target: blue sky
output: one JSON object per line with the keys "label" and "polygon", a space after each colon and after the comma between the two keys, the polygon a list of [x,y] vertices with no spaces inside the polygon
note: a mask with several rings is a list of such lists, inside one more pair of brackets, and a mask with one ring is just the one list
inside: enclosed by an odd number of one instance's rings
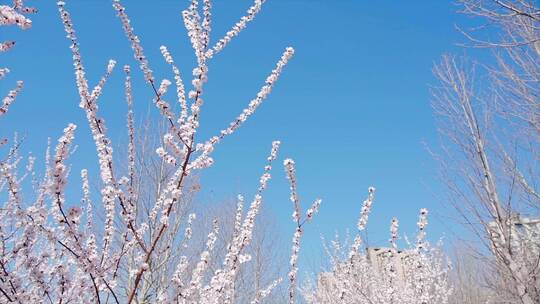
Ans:
{"label": "blue sky", "polygon": [[[318,259],[321,233],[330,239],[336,231],[354,230],[360,207],[369,186],[377,187],[377,197],[369,224],[370,242],[385,245],[388,238],[388,228],[392,216],[399,216],[402,231],[413,235],[419,207],[428,207],[432,214],[429,232],[431,239],[455,237],[448,232],[452,215],[440,205],[442,186],[437,180],[436,164],[423,145],[437,147],[436,126],[430,105],[429,86],[436,83],[430,69],[443,53],[464,53],[455,43],[465,40],[453,27],[470,21],[455,12],[459,9],[449,1],[373,1],[269,0],[254,22],[219,55],[211,61],[205,103],[202,112],[200,138],[207,138],[226,126],[255,95],[286,46],[295,46],[296,53],[269,98],[252,118],[235,134],[224,141],[215,152],[215,165],[202,174],[203,190],[200,196],[200,204],[234,197],[238,192],[250,197],[256,188],[272,140],[282,140],[281,160],[275,168],[264,206],[277,219],[276,231],[288,242],[293,232],[288,188],[281,162],[285,156],[296,159],[300,196],[306,209],[317,196],[324,200],[320,213],[306,229],[302,260],[307,264]],[[25,89],[1,123],[0,134],[5,137],[17,131],[25,137],[24,150],[43,156],[48,135],[56,138],[70,121],[79,126],[76,136],[79,149],[71,159],[75,173],[85,166],[97,171],[93,145],[83,112],[79,107],[68,45],[54,1],[31,1],[41,11],[32,18],[33,28],[23,32],[15,28],[2,28],[1,39],[17,39],[17,45],[11,52],[0,54],[0,63],[13,71],[0,84],[0,92],[5,95],[19,78],[25,81]],[[104,71],[109,57],[118,60],[118,66],[100,98],[100,112],[108,123],[110,136],[116,144],[125,143],[125,107],[121,66],[128,63],[134,68],[135,103],[136,115],[141,120],[148,111],[157,112],[151,105],[151,91],[142,78],[110,1],[100,0],[80,0],[67,3],[77,30],[90,83],[94,85]],[[162,43],[168,47],[185,75],[189,75],[195,62],[180,16],[188,1],[134,1],[125,0],[124,4],[158,79],[172,78],[158,51]],[[251,1],[215,0],[213,39],[221,37],[247,9]],[[73,179],[72,184],[78,192],[79,180]]]}

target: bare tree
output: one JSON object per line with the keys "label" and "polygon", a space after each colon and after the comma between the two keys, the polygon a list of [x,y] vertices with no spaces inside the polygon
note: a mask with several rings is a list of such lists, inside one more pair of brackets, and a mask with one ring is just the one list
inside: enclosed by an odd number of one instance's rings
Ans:
{"label": "bare tree", "polygon": [[461,4],[465,13],[484,18],[486,25],[464,32],[474,47],[483,47],[492,49],[495,64],[479,64],[445,55],[441,63],[433,69],[441,84],[432,90],[435,111],[439,118],[440,132],[443,138],[443,156],[440,156],[444,180],[451,193],[450,202],[464,219],[464,223],[478,236],[491,256],[487,257],[495,271],[488,281],[498,297],[506,302],[531,304],[540,302],[540,226],[535,221],[539,214],[540,200],[537,189],[540,130],[539,126],[540,104],[538,97],[540,92],[539,63],[540,55],[538,42],[540,38],[539,10],[532,1],[475,1],[463,0]]}
{"label": "bare tree", "polygon": [[465,243],[458,243],[453,246],[452,269],[450,273],[450,279],[453,290],[448,303],[455,304],[467,304],[490,303],[495,303],[496,295],[490,286],[493,286],[493,272],[491,268],[492,264],[491,261],[469,244]]}

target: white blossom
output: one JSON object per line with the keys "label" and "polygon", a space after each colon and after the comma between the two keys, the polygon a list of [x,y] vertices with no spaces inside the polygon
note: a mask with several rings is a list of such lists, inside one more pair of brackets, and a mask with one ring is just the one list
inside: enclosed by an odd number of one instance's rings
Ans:
{"label": "white blossom", "polygon": [[0,5],[0,26],[5,25],[16,25],[22,29],[27,29],[31,27],[32,21],[23,15],[19,9],[4,5]]}
{"label": "white blossom", "polygon": [[257,13],[261,10],[262,6],[267,0],[255,0],[253,5],[247,10],[247,15],[241,17],[239,21],[227,32],[225,36],[218,41],[210,50],[206,51],[206,57],[210,58],[225,48],[230,41],[236,36],[238,36],[241,31],[247,26],[248,22],[252,21],[255,17]]}
{"label": "white blossom", "polygon": [[368,197],[363,203],[361,210],[361,215],[359,219],[358,224],[357,226],[359,231],[360,231],[364,230],[367,224],[368,218],[371,211],[371,209],[373,202],[374,197],[375,189],[374,187],[369,187],[368,191],[369,193]]}
{"label": "white blossom", "polygon": [[23,83],[22,81],[18,81],[16,87],[8,93],[8,94],[3,100],[1,105],[0,106],[0,117],[8,111],[9,107],[15,100],[18,94],[19,94],[23,87]]}
{"label": "white blossom", "polygon": [[[449,279],[450,264],[439,247],[432,247],[426,243],[424,248],[420,252],[416,246],[399,250],[392,244],[392,248],[353,248],[358,245],[355,241],[351,246],[350,252],[355,252],[346,256],[343,251],[345,247],[338,239],[332,243],[333,252],[329,251],[329,258],[332,264],[330,270],[322,272],[318,275],[316,285],[312,283],[302,288],[303,296],[307,303],[337,303],[382,304],[393,303],[414,304],[421,303],[448,304],[452,293],[452,289]],[[392,239],[397,239],[398,220],[394,218],[392,222]],[[427,210],[422,209],[421,214]]]}
{"label": "white blossom", "polygon": [[396,242],[398,238],[398,231],[399,223],[398,219],[394,217],[391,222],[390,229],[391,237],[389,241],[393,249],[397,249],[397,244]]}
{"label": "white blossom", "polygon": [[139,61],[140,67],[144,74],[146,81],[153,83],[154,79],[152,71],[149,67],[148,61],[144,54],[139,37],[135,35],[133,28],[127,14],[126,15],[125,9],[120,2],[120,0],[113,0],[113,6],[115,10],[116,10],[121,21],[123,26],[124,31],[131,42],[131,46],[134,51],[134,56],[137,61]]}
{"label": "white blossom", "polygon": [[419,219],[417,223],[418,228],[417,241],[417,248],[419,249],[423,249],[424,247],[426,234],[425,229],[428,223],[427,216],[429,211],[425,208],[421,208],[423,209],[420,209]]}
{"label": "white blossom", "polygon": [[8,68],[0,68],[0,79],[4,78],[10,71]]}

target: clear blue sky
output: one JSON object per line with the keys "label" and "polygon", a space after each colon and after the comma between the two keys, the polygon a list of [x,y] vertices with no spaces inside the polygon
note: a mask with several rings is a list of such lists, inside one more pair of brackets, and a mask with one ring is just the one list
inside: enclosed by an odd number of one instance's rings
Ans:
{"label": "clear blue sky", "polygon": [[[290,217],[292,209],[281,161],[285,156],[296,159],[300,196],[306,209],[317,196],[323,199],[322,211],[306,229],[306,245],[303,249],[304,264],[314,260],[320,251],[319,235],[331,238],[336,231],[354,230],[361,203],[370,185],[377,187],[377,196],[369,226],[371,243],[386,244],[391,216],[399,216],[402,231],[413,235],[419,207],[426,207],[433,211],[429,231],[432,240],[447,235],[447,210],[441,208],[439,194],[442,188],[437,179],[436,165],[422,143],[437,146],[436,127],[430,105],[429,85],[436,83],[430,71],[442,54],[464,52],[454,44],[464,39],[453,27],[468,22],[450,1],[374,1],[268,0],[257,19],[218,56],[210,64],[210,73],[202,115],[201,139],[213,135],[228,124],[255,95],[286,46],[295,46],[296,54],[269,98],[252,118],[234,135],[226,139],[215,151],[215,165],[203,173],[203,190],[200,203],[233,197],[239,192],[251,197],[255,189],[272,140],[282,140],[281,160],[276,167],[264,204],[278,219],[276,230],[288,242],[293,232]],[[85,166],[96,171],[94,148],[83,112],[79,107],[68,43],[54,1],[30,1],[41,11],[33,18],[33,28],[24,32],[14,28],[2,28],[1,40],[13,39],[19,42],[11,52],[0,54],[0,65],[9,67],[13,72],[0,83],[0,91],[4,96],[19,78],[26,82],[24,91],[1,123],[0,134],[7,137],[17,130],[26,137],[24,149],[40,156],[44,153],[47,136],[57,137],[70,121],[79,126],[76,136],[79,149],[72,159],[74,173]],[[106,86],[100,101],[100,113],[107,121],[111,137],[117,144],[125,142],[125,107],[121,66],[131,64],[134,70],[136,112],[141,119],[151,107],[151,91],[143,81],[110,0],[80,0],[67,2],[79,37],[90,83],[94,85],[104,71],[109,57],[118,60],[117,70]],[[125,0],[124,4],[158,79],[172,78],[159,53],[159,45],[167,45],[184,73],[189,74],[195,62],[180,16],[188,1],[143,1]],[[216,0],[214,10],[214,39],[221,36],[245,11],[251,1]],[[70,182],[78,192],[79,182],[76,177]]]}

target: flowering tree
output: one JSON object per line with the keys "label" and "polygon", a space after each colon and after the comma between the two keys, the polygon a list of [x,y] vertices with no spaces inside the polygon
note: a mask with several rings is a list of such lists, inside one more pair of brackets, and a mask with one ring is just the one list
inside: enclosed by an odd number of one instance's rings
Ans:
{"label": "flowering tree", "polygon": [[[179,111],[164,99],[172,82],[166,79],[156,82],[140,41],[131,25],[125,8],[119,0],[112,2],[148,85],[155,94],[153,102],[166,122],[167,130],[155,151],[168,171],[150,208],[140,206],[141,187],[145,182],[137,169],[136,131],[133,124],[131,68],[124,65],[126,99],[128,108],[127,125],[129,142],[125,173],[114,165],[112,143],[107,134],[106,122],[99,115],[97,102],[117,63],[111,59],[101,80],[92,88],[88,82],[73,23],[64,1],[56,2],[69,41],[80,104],[86,115],[99,159],[100,193],[90,194],[89,168],[81,171],[82,189],[81,205],[67,206],[65,196],[69,173],[68,158],[72,151],[76,125],[69,124],[46,159],[46,174],[35,184],[33,198],[22,191],[24,178],[33,172],[33,158],[29,160],[26,170],[20,170],[21,159],[17,153],[16,144],[1,163],[0,189],[6,200],[1,211],[0,235],[2,243],[0,255],[0,289],[2,301],[28,303],[48,301],[62,303],[127,303],[153,301],[184,303],[232,303],[235,299],[236,283],[241,267],[252,258],[245,252],[253,237],[254,225],[263,200],[263,194],[271,177],[272,162],[276,159],[280,142],[274,141],[256,193],[246,213],[240,196],[234,218],[233,232],[220,266],[212,270],[208,267],[221,228],[216,219],[206,241],[206,246],[195,261],[180,253],[190,242],[195,215],[181,216],[190,193],[190,181],[196,172],[213,165],[212,152],[221,140],[235,132],[257,109],[267,97],[294,52],[290,47],[286,49],[256,96],[231,124],[210,139],[198,140],[197,135],[205,84],[208,80],[208,63],[236,37],[257,15],[265,1],[257,0],[225,36],[212,45],[210,40],[211,24],[211,1],[192,1],[182,15],[197,61],[192,73],[192,89],[187,89],[172,56],[164,45],[159,49],[172,71]],[[34,11],[16,0],[13,6],[0,6],[0,21],[2,25],[17,24],[26,29],[32,23],[23,15]],[[281,280],[276,277],[274,282],[257,290],[250,302],[259,304]],[[22,82],[3,100],[0,115],[4,114],[22,87]],[[95,210],[100,207],[104,210],[103,222],[96,220]],[[161,273],[159,286],[148,287],[157,273]],[[12,41],[1,44],[2,52],[13,46]],[[175,258],[169,258],[172,251],[168,245],[175,245]],[[294,290],[295,275],[291,274],[291,289]],[[298,249],[294,249],[292,260],[296,261]],[[148,298],[148,288],[152,288],[152,298]],[[9,71],[2,68],[1,77]],[[310,209],[309,219],[316,210]],[[96,196],[102,202],[95,204]],[[294,263],[291,273],[297,269]]]}
{"label": "flowering tree", "polygon": [[418,233],[416,243],[406,250],[401,251],[397,249],[398,229],[398,220],[393,217],[390,229],[390,248],[363,248],[362,243],[361,232],[365,230],[374,197],[375,189],[369,187],[369,195],[363,204],[358,224],[358,232],[354,239],[353,244],[348,248],[338,240],[332,242],[332,247],[329,253],[331,264],[331,271],[319,273],[317,283],[304,287],[304,297],[308,303],[365,303],[376,304],[399,303],[438,303],[448,303],[452,290],[448,277],[450,269],[446,258],[442,252],[440,246],[432,247],[425,239],[425,229],[427,225],[427,209],[421,209],[418,224]]}

